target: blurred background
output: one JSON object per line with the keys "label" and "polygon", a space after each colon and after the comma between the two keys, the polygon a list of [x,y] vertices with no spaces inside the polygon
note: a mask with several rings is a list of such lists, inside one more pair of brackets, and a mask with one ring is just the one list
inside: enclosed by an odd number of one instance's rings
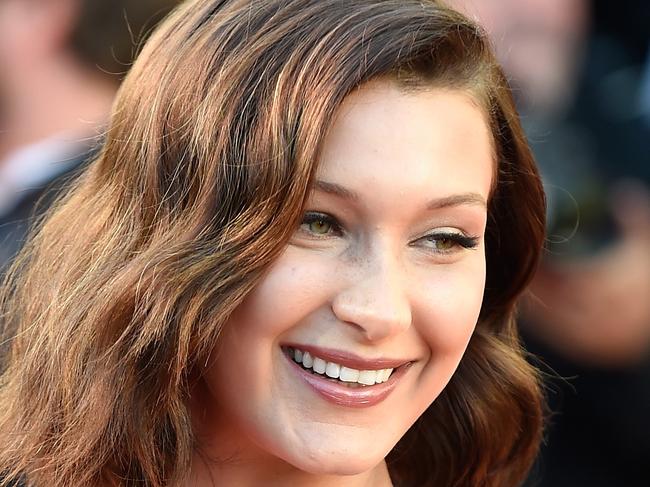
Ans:
{"label": "blurred background", "polygon": [[139,47],[153,28],[178,2],[174,0],[0,0],[0,275],[21,245],[29,228],[30,217],[47,207],[57,191],[97,149],[115,94]]}
{"label": "blurred background", "polygon": [[[513,87],[525,128],[543,174],[549,207],[547,251],[521,316],[526,346],[537,356],[536,362],[545,370],[550,410],[545,446],[526,487],[650,487],[650,1],[638,0],[451,0],[447,2],[481,23],[489,33]],[[174,0],[0,0],[0,275],[24,240],[30,217],[48,206],[51,196],[97,149],[114,95],[142,41],[161,18],[178,2]]]}
{"label": "blurred background", "polygon": [[641,0],[453,0],[448,2],[481,23],[489,33],[513,87],[523,123],[544,178],[548,199],[548,238],[546,254],[520,318],[527,348],[537,355],[537,362],[546,373],[550,420],[543,452],[527,484],[547,487],[650,487],[650,2]]}

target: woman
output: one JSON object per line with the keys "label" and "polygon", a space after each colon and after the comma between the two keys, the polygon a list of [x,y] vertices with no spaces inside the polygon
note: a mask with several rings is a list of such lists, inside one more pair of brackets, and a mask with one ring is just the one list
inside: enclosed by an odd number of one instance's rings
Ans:
{"label": "woman", "polygon": [[537,374],[523,359],[514,324],[514,305],[535,269],[543,239],[544,201],[538,175],[521,130],[507,85],[483,34],[473,23],[435,1],[307,0],[197,0],[182,5],[152,37],[122,87],[102,153],[51,214],[19,260],[4,293],[4,321],[11,340],[0,392],[1,469],[9,479],[23,478],[28,485],[101,486],[126,485],[175,486],[287,485],[514,486],[522,480],[536,453],[541,431],[541,400]]}

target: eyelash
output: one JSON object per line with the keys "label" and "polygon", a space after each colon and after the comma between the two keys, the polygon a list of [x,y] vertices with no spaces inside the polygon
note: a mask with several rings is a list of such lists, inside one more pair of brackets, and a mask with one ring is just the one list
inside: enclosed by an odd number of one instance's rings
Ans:
{"label": "eyelash", "polygon": [[[460,247],[466,249],[475,249],[479,243],[479,237],[467,236],[463,234],[450,232],[441,232],[439,233],[434,233],[426,235],[416,240],[415,242],[422,241],[437,241],[450,240],[455,247]],[[451,252],[454,250],[434,250],[441,253]]]}
{"label": "eyelash", "polygon": [[[306,212],[300,226],[301,230],[312,238],[317,239],[342,236],[344,232],[342,227],[334,217],[325,213],[315,212]],[[448,240],[453,244],[453,247],[459,247],[465,249],[473,249],[479,246],[479,237],[466,235],[461,233],[449,232],[438,232],[425,235],[410,243],[412,247],[418,242],[430,242]],[[328,232],[327,234],[319,235],[309,230],[303,230],[302,226],[320,222],[330,226],[332,233]],[[432,251],[439,253],[451,253],[456,249],[432,249]]]}

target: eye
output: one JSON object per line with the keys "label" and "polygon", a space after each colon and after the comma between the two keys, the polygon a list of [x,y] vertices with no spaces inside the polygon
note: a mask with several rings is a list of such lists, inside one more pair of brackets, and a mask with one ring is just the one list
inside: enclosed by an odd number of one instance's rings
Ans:
{"label": "eye", "polygon": [[412,245],[420,245],[435,252],[442,253],[450,253],[462,249],[472,249],[477,247],[479,242],[479,237],[467,236],[461,233],[449,232],[437,232],[426,235],[416,240]]}
{"label": "eye", "polygon": [[299,228],[301,232],[316,238],[322,237],[337,236],[342,234],[342,230],[335,218],[327,214],[318,212],[307,212],[304,216]]}

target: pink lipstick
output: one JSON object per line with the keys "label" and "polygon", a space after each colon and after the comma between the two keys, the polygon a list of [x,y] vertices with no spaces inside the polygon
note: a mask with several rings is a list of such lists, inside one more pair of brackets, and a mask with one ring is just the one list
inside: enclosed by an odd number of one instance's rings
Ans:
{"label": "pink lipstick", "polygon": [[360,370],[377,370],[391,368],[396,369],[410,362],[408,359],[395,359],[385,358],[367,359],[351,353],[328,348],[309,345],[293,344],[282,344],[283,348],[292,348],[300,350],[304,352],[308,352],[313,356],[318,357],[328,362],[334,362],[344,366]]}
{"label": "pink lipstick", "polygon": [[[389,396],[412,363],[407,360],[383,359],[365,359],[355,355],[344,352],[312,346],[297,345],[283,347],[284,355],[290,363],[291,368],[301,380],[324,399],[333,404],[340,406],[354,408],[361,408],[370,407],[381,402]],[[333,362],[342,366],[367,371],[378,371],[388,369],[394,369],[387,380],[370,385],[363,385],[355,382],[351,383],[341,381],[311,370],[296,362],[290,352],[294,347],[299,350],[307,352],[320,359],[329,362]]]}

